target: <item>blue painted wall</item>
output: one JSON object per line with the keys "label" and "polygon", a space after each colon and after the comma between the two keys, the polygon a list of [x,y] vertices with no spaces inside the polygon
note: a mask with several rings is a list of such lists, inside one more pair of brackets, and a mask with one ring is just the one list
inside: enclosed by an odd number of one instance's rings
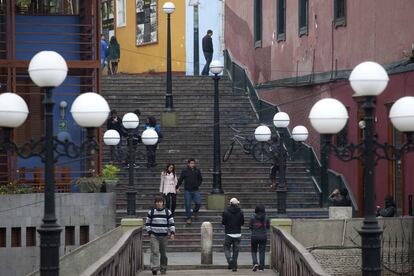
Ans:
{"label": "blue painted wall", "polygon": [[[63,56],[66,61],[73,60],[80,60],[80,45],[76,42],[80,42],[80,35],[72,35],[79,32],[79,27],[74,25],[79,23],[79,16],[16,16],[16,60],[29,60],[38,52],[44,50],[52,50],[57,52]],[[70,108],[74,100],[79,93],[80,77],[68,76],[62,85],[54,89],[53,94],[55,103],[54,112],[54,134],[58,136],[59,132],[58,125],[61,118],[59,105],[61,101],[66,101],[68,105],[65,111],[65,119],[67,122],[67,131],[70,135],[73,142],[79,144],[82,139],[84,131],[75,123],[70,113]],[[78,172],[81,170],[83,161],[61,158],[56,166],[63,166],[70,167],[71,171]],[[35,158],[25,159],[19,158],[16,169],[20,167],[32,168],[44,166],[39,158]],[[32,179],[32,175],[28,174],[27,177]],[[33,33],[48,33],[46,34],[35,34]],[[78,174],[72,174],[73,178]],[[30,103],[27,103],[29,107],[30,112]],[[69,36],[67,33],[73,33]]]}
{"label": "blue painted wall", "polygon": [[[201,40],[206,34],[208,29],[213,30],[213,45],[214,49],[213,60],[217,59],[224,63],[223,55],[224,27],[223,23],[224,9],[224,3],[220,0],[199,0],[199,51],[200,75],[205,63],[205,59],[203,53]],[[194,32],[193,11],[193,7],[188,5],[190,0],[186,0],[186,75],[194,75],[193,65],[194,41],[193,43]]]}

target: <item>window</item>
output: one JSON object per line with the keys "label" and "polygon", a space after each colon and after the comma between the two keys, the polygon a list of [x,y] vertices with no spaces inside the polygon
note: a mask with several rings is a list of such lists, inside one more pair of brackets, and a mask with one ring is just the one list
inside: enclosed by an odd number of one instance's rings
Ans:
{"label": "window", "polygon": [[117,0],[116,4],[117,16],[117,27],[122,27],[126,26],[126,0]]}
{"label": "window", "polygon": [[34,227],[27,227],[26,230],[26,247],[32,247],[36,246],[36,228]]}
{"label": "window", "polygon": [[254,35],[255,47],[261,47],[262,33],[262,0],[255,0],[254,5]]}
{"label": "window", "polygon": [[308,0],[299,0],[299,36],[306,35],[308,34]]}
{"label": "window", "polygon": [[345,0],[334,0],[334,21],[335,27],[345,26],[346,24],[346,9]]}
{"label": "window", "polygon": [[11,233],[11,247],[21,247],[21,228],[19,227],[13,227]]}
{"label": "window", "polygon": [[0,228],[0,247],[6,247],[6,228]]}
{"label": "window", "polygon": [[73,226],[66,226],[65,229],[65,246],[75,245],[75,227]]}
{"label": "window", "polygon": [[79,0],[16,0],[15,8],[16,14],[27,15],[79,15]]}
{"label": "window", "polygon": [[81,245],[85,244],[89,242],[89,226],[87,225],[83,225],[85,226],[80,226],[80,245]]}
{"label": "window", "polygon": [[158,31],[157,20],[157,1],[137,0],[136,1],[136,45],[139,46],[145,45],[157,42]]}
{"label": "window", "polygon": [[277,41],[284,41],[286,38],[285,30],[286,14],[286,0],[277,0]]}

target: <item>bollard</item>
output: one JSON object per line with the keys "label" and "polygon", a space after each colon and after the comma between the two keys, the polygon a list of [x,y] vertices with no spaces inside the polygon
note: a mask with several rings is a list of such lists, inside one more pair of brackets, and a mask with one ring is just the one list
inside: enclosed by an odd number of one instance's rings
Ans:
{"label": "bollard", "polygon": [[213,242],[213,231],[212,224],[209,222],[203,222],[201,226],[201,264],[212,264],[213,262],[212,248]]}

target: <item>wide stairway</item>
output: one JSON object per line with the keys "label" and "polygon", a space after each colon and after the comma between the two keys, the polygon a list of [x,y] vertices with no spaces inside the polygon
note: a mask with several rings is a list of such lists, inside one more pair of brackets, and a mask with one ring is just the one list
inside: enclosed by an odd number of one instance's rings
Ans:
{"label": "wide stairway", "polygon": [[[223,231],[221,224],[221,211],[207,210],[207,197],[212,188],[213,148],[213,104],[214,84],[212,79],[207,77],[173,77],[174,109],[177,115],[178,127],[160,126],[164,137],[157,151],[157,167],[148,169],[145,165],[145,148],[141,143],[138,147],[137,162],[140,166],[136,169],[135,184],[137,192],[137,212],[139,217],[145,218],[147,210],[153,205],[154,196],[159,193],[160,173],[168,162],[175,163],[178,175],[185,166],[187,158],[195,158],[203,176],[203,183],[201,187],[202,206],[198,220],[189,225],[185,224],[183,197],[181,192],[177,197],[176,224],[176,240],[170,242],[169,251],[200,251],[200,226],[203,221],[212,221],[214,232],[214,251],[222,251]],[[269,178],[270,165],[256,162],[251,155],[246,155],[239,146],[235,145],[232,155],[228,161],[222,164],[222,182],[223,188],[228,197],[238,197],[245,214],[246,224],[254,211],[256,204],[265,204],[269,217],[277,217],[276,208],[277,204],[276,193],[269,188],[270,183]],[[154,116],[159,120],[165,105],[165,78],[137,76],[118,75],[113,77],[104,77],[102,85],[103,95],[108,101],[112,109],[116,109],[119,115],[139,109],[141,111],[140,124],[141,129],[148,116]],[[252,139],[254,130],[259,124],[258,120],[246,95],[233,94],[230,81],[224,78],[220,81],[221,152],[224,153],[235,133],[229,126],[241,130],[243,135]],[[317,195],[305,162],[290,160],[287,167],[287,178],[288,188],[287,205],[288,217],[327,217],[327,210],[319,208]],[[117,212],[118,222],[126,213],[126,191],[128,180],[128,173],[126,169],[122,171],[120,184],[116,187],[117,197]],[[249,231],[247,226],[243,230],[242,251],[248,251],[250,247],[249,240]],[[110,161],[109,149],[105,146],[104,164]],[[144,247],[149,248],[146,240]],[[126,150],[125,141],[122,149]]]}

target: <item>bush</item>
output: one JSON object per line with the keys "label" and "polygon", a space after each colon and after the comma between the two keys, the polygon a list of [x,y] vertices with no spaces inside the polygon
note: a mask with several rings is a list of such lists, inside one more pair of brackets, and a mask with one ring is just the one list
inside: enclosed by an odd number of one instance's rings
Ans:
{"label": "bush", "polygon": [[120,170],[117,166],[110,164],[106,164],[103,169],[102,172],[102,178],[105,180],[118,180],[118,176],[117,175],[120,171]]}

